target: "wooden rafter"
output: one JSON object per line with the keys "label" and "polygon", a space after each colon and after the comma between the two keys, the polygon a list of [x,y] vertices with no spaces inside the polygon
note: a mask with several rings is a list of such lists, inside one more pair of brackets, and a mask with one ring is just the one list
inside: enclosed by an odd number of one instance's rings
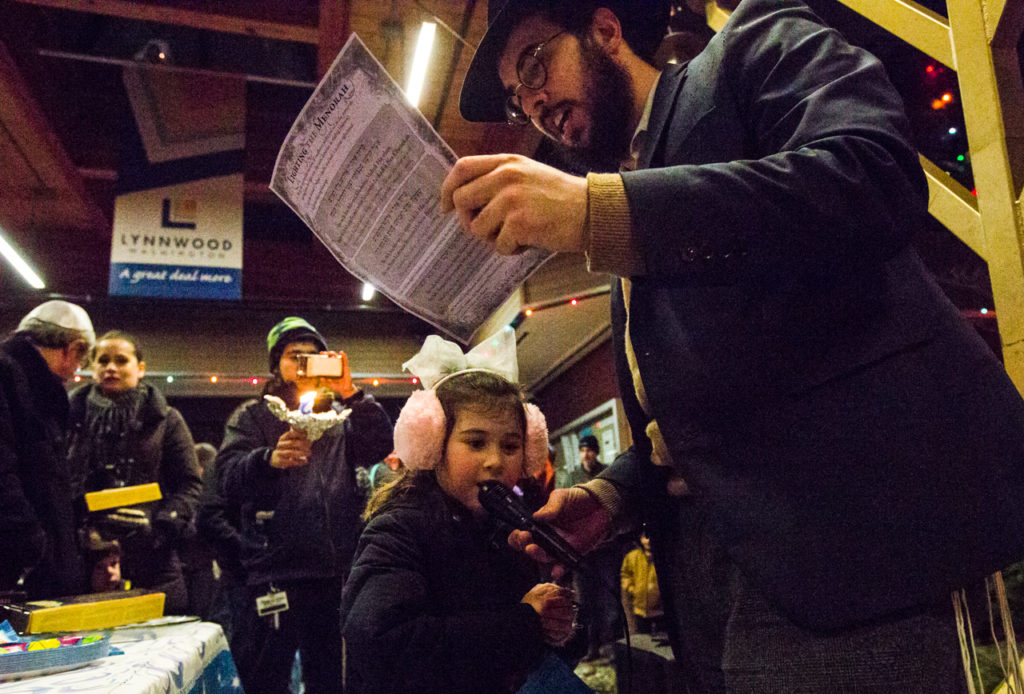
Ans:
{"label": "wooden rafter", "polygon": [[[6,165],[18,169],[3,174],[11,178],[11,184],[7,185],[3,213],[4,218],[18,224],[30,219],[54,218],[69,226],[80,228],[106,229],[109,225],[104,214],[88,195],[81,178],[45,115],[32,95],[17,66],[4,46],[0,43],[0,125],[5,149],[18,155],[5,158]],[[50,207],[47,215],[41,214],[40,206]]]}
{"label": "wooden rafter", "polygon": [[13,0],[25,4],[152,22],[279,40],[315,44],[319,42],[318,27],[255,19],[246,17],[157,5],[145,2],[124,0]]}
{"label": "wooden rafter", "polygon": [[323,76],[346,41],[351,33],[350,18],[351,4],[350,0],[319,0],[318,78]]}
{"label": "wooden rafter", "polygon": [[948,21],[940,15],[910,0],[839,0],[844,4],[948,67],[956,70],[956,62],[950,37],[950,29]]}

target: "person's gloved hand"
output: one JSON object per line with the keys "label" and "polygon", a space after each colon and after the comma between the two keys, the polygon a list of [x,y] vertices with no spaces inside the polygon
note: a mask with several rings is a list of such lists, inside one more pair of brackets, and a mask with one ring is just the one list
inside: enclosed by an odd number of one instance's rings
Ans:
{"label": "person's gloved hand", "polygon": [[155,548],[175,545],[187,532],[189,525],[188,521],[178,514],[177,510],[169,509],[161,509],[154,517],[152,523],[154,543]]}
{"label": "person's gloved hand", "polygon": [[122,507],[106,511],[91,514],[84,529],[80,534],[80,540],[85,548],[90,539],[89,530],[95,529],[97,536],[104,540],[123,539],[137,534],[148,535],[151,531],[151,524],[149,514],[141,509],[129,507]]}

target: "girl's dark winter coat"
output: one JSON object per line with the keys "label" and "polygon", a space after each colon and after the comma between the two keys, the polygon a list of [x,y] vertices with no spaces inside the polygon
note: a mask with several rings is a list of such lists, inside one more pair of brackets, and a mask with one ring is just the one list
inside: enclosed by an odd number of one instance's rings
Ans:
{"label": "girl's dark winter coat", "polygon": [[507,531],[489,527],[473,518],[469,511],[443,494],[432,475],[426,475],[370,521],[360,539],[342,601],[343,630],[348,650],[347,693],[434,692],[477,694],[516,691],[541,658],[544,649],[539,617],[521,598],[539,581],[535,564],[506,546]]}

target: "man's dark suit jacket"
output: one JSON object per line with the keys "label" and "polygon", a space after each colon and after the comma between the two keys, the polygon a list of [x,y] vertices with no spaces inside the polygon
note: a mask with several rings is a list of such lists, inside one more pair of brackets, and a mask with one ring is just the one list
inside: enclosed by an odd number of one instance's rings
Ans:
{"label": "man's dark suit jacket", "polygon": [[[1001,365],[929,277],[909,243],[926,212],[926,184],[898,96],[876,58],[847,44],[797,0],[744,0],[706,50],[687,65],[666,70],[658,86],[640,170],[623,173],[635,240],[646,263],[646,274],[632,278],[630,333],[648,398],[675,461],[710,515],[714,531],[737,564],[795,623],[832,629],[943,598],[944,593],[1024,556],[1024,405]],[[628,506],[642,509],[650,481],[659,477],[646,458],[642,417],[622,354],[624,312],[620,293],[612,301],[621,385],[637,446],[603,476],[619,484]]]}

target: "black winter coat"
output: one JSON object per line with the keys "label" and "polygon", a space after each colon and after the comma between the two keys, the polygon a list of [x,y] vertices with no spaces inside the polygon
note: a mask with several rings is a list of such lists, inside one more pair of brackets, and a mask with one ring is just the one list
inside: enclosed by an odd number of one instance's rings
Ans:
{"label": "black winter coat", "polygon": [[241,561],[241,551],[242,545],[240,511],[237,505],[229,504],[221,491],[220,482],[219,465],[214,461],[203,472],[203,487],[197,517],[197,533],[199,538],[213,548],[216,560],[221,570],[221,581],[224,586],[245,585],[245,574]]}
{"label": "black winter coat", "polygon": [[52,373],[42,356],[27,338],[16,336],[0,345],[0,589],[12,588],[22,571],[33,569],[25,585],[30,598],[50,598],[79,593],[84,589],[82,565],[77,546],[69,469],[65,455],[65,445],[68,408],[67,394],[59,377]]}
{"label": "black winter coat", "polygon": [[[851,47],[796,0],[743,0],[705,50],[685,66],[667,66],[656,88],[648,131],[636,171],[622,173],[636,246],[643,256],[647,274],[631,278],[628,312],[630,338],[650,408],[677,467],[708,511],[713,532],[745,575],[796,624],[817,629],[834,629],[934,602],[1024,555],[1024,403],[999,362],[930,278],[909,242],[925,214],[928,191],[899,97],[875,57]],[[639,408],[624,348],[626,309],[617,282],[612,298],[613,336],[623,398],[637,446],[601,476],[620,486],[626,507],[639,513],[653,506],[646,485],[664,475],[647,461],[646,417]]]}
{"label": "black winter coat", "polygon": [[282,470],[270,467],[270,454],[289,425],[276,418],[261,399],[242,404],[231,417],[215,463],[227,504],[240,507],[242,531],[242,561],[249,586],[276,581],[345,577],[362,524],[360,519],[366,498],[356,484],[355,467],[367,467],[384,458],[392,449],[392,425],[386,413],[370,396],[351,402],[352,414],[339,426],[335,426],[313,444],[309,465]]}
{"label": "black winter coat", "polygon": [[516,691],[544,653],[539,617],[533,609],[520,600],[539,581],[535,564],[506,546],[507,531],[477,523],[468,510],[444,495],[431,475],[425,478],[370,521],[362,535],[342,597],[343,632],[347,647],[347,693],[352,694],[414,693],[479,694]]}
{"label": "black winter coat", "polygon": [[[182,576],[175,546],[192,533],[202,485],[192,436],[181,414],[168,404],[162,393],[148,384],[140,384],[143,400],[119,453],[128,458],[123,483],[127,486],[157,482],[161,487],[162,500],[139,506],[150,514],[153,530],[149,537],[135,536],[123,541],[123,571],[136,587],[157,588]],[[72,467],[77,496],[103,486],[89,483],[89,462],[94,442],[87,437],[85,424],[88,395],[97,385],[88,385],[75,389],[70,396],[70,441],[68,457]],[[175,609],[184,609],[185,605],[176,605]]]}
{"label": "black winter coat", "polygon": [[[186,525],[193,521],[202,485],[192,435],[180,412],[170,406],[162,393],[148,384],[138,386],[144,393],[144,399],[125,448],[133,463],[126,468],[127,474],[124,483],[128,486],[156,482],[160,484],[163,499],[155,504],[154,512],[175,513]],[[78,484],[83,484],[88,471],[80,467],[86,463],[91,443],[84,438],[83,429],[89,392],[98,386],[88,385],[75,389],[70,395],[70,416],[69,425],[71,432],[69,455]]]}

